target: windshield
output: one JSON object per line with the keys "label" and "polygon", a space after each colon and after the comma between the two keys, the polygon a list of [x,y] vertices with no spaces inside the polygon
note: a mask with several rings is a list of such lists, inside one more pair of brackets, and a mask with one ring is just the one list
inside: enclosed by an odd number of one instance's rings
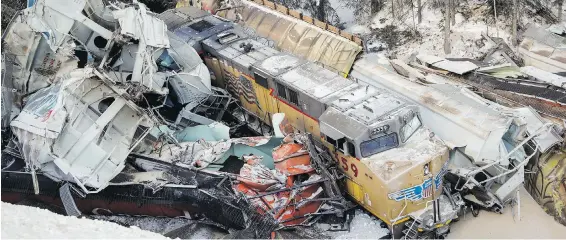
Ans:
{"label": "windshield", "polygon": [[399,144],[397,139],[397,135],[396,133],[392,133],[387,135],[386,135],[370,140],[361,143],[360,148],[362,157],[368,157],[375,154],[397,147]]}
{"label": "windshield", "polygon": [[156,62],[159,69],[159,71],[172,71],[179,72],[182,70],[179,66],[175,61],[170,55],[168,50],[166,48]]}
{"label": "windshield", "polygon": [[420,119],[419,120],[418,115],[415,114],[401,129],[400,132],[401,136],[401,140],[402,142],[406,142],[416,131],[422,125]]}

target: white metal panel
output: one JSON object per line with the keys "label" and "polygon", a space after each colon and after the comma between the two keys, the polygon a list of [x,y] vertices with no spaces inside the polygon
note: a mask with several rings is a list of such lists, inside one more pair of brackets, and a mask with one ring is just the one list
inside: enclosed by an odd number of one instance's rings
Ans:
{"label": "white metal panel", "polygon": [[527,66],[520,68],[521,72],[533,77],[538,80],[542,82],[548,83],[559,87],[566,88],[566,77],[562,77],[562,76],[551,73],[532,66]]}

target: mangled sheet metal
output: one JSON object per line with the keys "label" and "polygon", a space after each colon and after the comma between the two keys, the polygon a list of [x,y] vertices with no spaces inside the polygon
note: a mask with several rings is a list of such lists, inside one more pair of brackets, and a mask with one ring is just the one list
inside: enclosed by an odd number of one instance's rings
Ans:
{"label": "mangled sheet metal", "polygon": [[488,74],[495,77],[500,78],[513,78],[526,77],[526,75],[521,72],[519,67],[515,66],[511,64],[500,64],[502,65],[497,65],[480,68],[476,70],[477,72],[482,73]]}
{"label": "mangled sheet metal", "polygon": [[468,73],[479,68],[477,65],[469,61],[464,61],[466,60],[460,61],[450,60],[431,55],[421,55],[416,56],[417,59],[426,64],[433,66],[433,67],[441,69],[461,75]]}
{"label": "mangled sheet metal", "polygon": [[150,157],[173,163],[180,166],[191,167],[197,169],[204,169],[208,168],[214,170],[222,167],[222,164],[231,156],[242,157],[249,154],[260,156],[265,160],[267,165],[272,162],[271,149],[278,145],[279,139],[264,137],[251,137],[247,138],[230,139],[223,141],[207,141],[201,140],[194,142],[182,142],[178,144],[166,144],[162,146],[155,144],[153,153],[148,155]]}
{"label": "mangled sheet metal", "polygon": [[[292,143],[284,143],[273,151],[273,155],[275,163],[275,171],[272,171],[258,162],[262,161],[253,156],[245,158],[246,163],[241,170],[238,179],[241,182],[235,186],[236,190],[243,193],[250,198],[253,205],[257,207],[259,212],[269,212],[277,221],[286,226],[299,225],[304,224],[311,218],[313,213],[317,212],[324,201],[319,200],[323,194],[323,188],[320,183],[322,179],[321,175],[316,174],[315,169],[311,166],[309,154],[302,144]],[[276,191],[285,188],[289,189],[285,191]]]}
{"label": "mangled sheet metal", "polygon": [[342,73],[342,75],[347,75],[358,54],[363,48],[352,41],[324,30],[316,26],[294,18],[276,11],[249,1],[242,0],[237,3],[243,7],[232,8],[224,11],[218,11],[218,15],[234,21],[240,21],[247,27],[251,29],[260,36],[272,40],[276,48],[285,52],[288,52],[311,61],[318,62],[335,71]]}
{"label": "mangled sheet metal", "polygon": [[[564,140],[560,133],[562,131],[559,126],[555,126],[549,130],[551,131],[543,132],[533,138],[533,142],[538,145],[541,153],[546,153],[550,150],[554,148],[559,146]],[[521,108],[514,109],[518,116],[522,117],[527,123],[526,128],[527,133],[532,135],[536,133],[537,129],[539,129],[551,122],[548,120],[543,118],[533,109],[529,107]]]}
{"label": "mangled sheet metal", "polygon": [[527,29],[523,34],[524,38],[519,47],[519,51],[526,65],[534,66],[543,70],[554,73],[565,72],[566,70],[566,38],[555,34],[547,30],[543,27],[539,27],[532,25],[527,28]]}
{"label": "mangled sheet metal", "polygon": [[[331,173],[328,169],[322,170],[323,164],[328,167],[331,159],[321,159],[318,152],[313,145],[312,138],[302,134],[294,134],[292,129],[286,120],[280,119],[280,113],[275,121],[280,125],[279,131],[283,134],[279,137],[252,137],[213,141],[182,142],[178,144],[170,144],[156,145],[149,155],[133,154],[135,165],[147,171],[156,174],[145,174],[151,177],[164,171],[167,164],[191,171],[197,170],[203,172],[231,178],[235,182],[232,186],[235,192],[241,195],[259,215],[268,216],[281,227],[312,224],[312,220],[318,219],[317,215],[332,214],[340,214],[354,206],[346,201],[339,192],[328,188],[338,187],[336,181],[339,177]],[[174,179],[161,181],[162,186],[169,184],[175,184]],[[334,201],[333,206],[325,205],[327,201]],[[144,178],[139,175],[134,180],[138,181]]]}
{"label": "mangled sheet metal", "polygon": [[[216,138],[227,139],[229,127],[216,122],[232,101],[226,92],[212,88],[207,68],[194,50],[167,30],[167,26],[143,5],[138,3],[113,5],[109,8],[99,1],[93,0],[88,4],[84,1],[70,1],[67,6],[53,1],[39,1],[32,7],[26,9],[13,20],[2,40],[9,57],[6,68],[10,74],[9,83],[2,83],[12,95],[3,94],[3,113],[13,109],[14,114],[3,116],[3,120],[13,118],[21,110],[20,114],[9,124],[20,145],[20,149],[31,171],[40,172],[56,181],[68,181],[76,183],[83,193],[95,193],[105,188],[113,178],[123,170],[127,156],[138,147],[155,123],[178,122],[186,132],[197,133],[204,128],[219,129],[210,135],[200,136],[205,139]],[[3,121],[3,130],[8,129],[8,121]],[[85,10],[89,16],[98,16],[91,19],[81,13]],[[195,122],[208,123],[195,128]],[[4,100],[10,100],[10,104],[4,104]]]}
{"label": "mangled sheet metal", "polygon": [[[55,181],[69,181],[74,182],[82,188],[84,192],[97,192],[104,188],[112,178],[122,171],[125,159],[139,141],[146,133],[138,132],[138,126],[144,121],[149,121],[134,104],[123,98],[96,78],[93,69],[78,69],[59,79],[57,83],[46,88],[40,90],[30,96],[27,103],[18,117],[11,122],[11,126],[21,145],[21,149],[29,167],[34,170],[40,170]],[[86,186],[94,188],[94,191],[87,190]],[[139,136],[134,137],[137,132]]]}

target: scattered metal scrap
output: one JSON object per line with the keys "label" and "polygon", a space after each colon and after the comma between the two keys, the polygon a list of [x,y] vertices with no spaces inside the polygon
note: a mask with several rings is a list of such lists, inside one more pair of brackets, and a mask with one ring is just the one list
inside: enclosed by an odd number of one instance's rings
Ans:
{"label": "scattered metal scrap", "polygon": [[[280,114],[269,115],[276,136],[247,137],[239,131],[245,126],[256,135],[271,135],[271,128],[265,131],[259,116],[242,109],[226,90],[211,85],[225,75],[229,91],[258,105],[258,100],[246,95],[250,87],[232,71],[223,68],[216,58],[204,58],[213,71],[214,79],[199,56],[205,50],[218,55],[241,56],[248,72],[254,63],[268,58],[292,60],[293,56],[281,54],[253,39],[241,39],[240,45],[223,46],[248,34],[217,17],[185,9],[186,15],[167,12],[158,17],[140,3],[104,5],[101,0],[68,1],[68,6],[43,0],[17,15],[2,38],[5,49],[2,60],[2,133],[14,137],[2,140],[2,200],[13,202],[31,199],[62,207],[68,215],[95,214],[117,214],[186,217],[204,222],[212,220],[225,230],[232,229],[231,238],[268,238],[277,230],[310,225],[326,216],[338,216],[344,225],[333,225],[330,230],[348,230],[349,209],[356,205],[344,198],[342,182],[357,187],[348,189],[357,202],[375,211],[370,196],[377,195],[369,186],[362,186],[338,169],[336,156],[309,133],[295,133]],[[526,177],[527,190],[563,224],[565,213],[564,152],[564,127],[543,118],[531,108],[509,108],[481,98],[472,91],[434,74],[461,75],[499,89],[530,95],[565,104],[565,78],[533,67],[517,67],[507,48],[499,46],[482,62],[465,59],[447,59],[424,55],[416,56],[417,62],[407,64],[395,59],[384,69],[368,56],[354,63],[353,79],[375,87],[356,85],[356,92],[338,99],[321,111],[321,136],[349,157],[376,167],[364,177],[398,181],[387,174],[410,169],[422,174],[419,184],[390,193],[381,193],[393,235],[401,234],[406,238],[442,237],[449,233],[449,224],[470,207],[475,215],[479,207],[500,213]],[[536,39],[537,29],[531,31],[521,46],[527,62],[537,60],[542,69],[559,68],[561,38]],[[387,132],[391,126],[406,132],[409,125],[413,132],[402,139],[402,146],[394,136],[395,150],[385,151],[371,158],[361,157],[348,137],[356,139]],[[337,110],[350,108],[367,99],[386,105],[399,104],[411,110],[402,116],[383,112],[369,104],[357,109],[358,120]],[[323,82],[324,78],[311,73],[324,73],[344,83],[350,83],[301,60],[293,60],[293,64],[305,64],[289,71],[295,77]],[[329,60],[334,69],[344,72],[360,49],[352,48],[354,52],[343,55],[351,61]],[[359,117],[375,119],[389,116],[388,125],[375,128],[360,123]],[[383,87],[406,97],[413,105],[403,102],[384,91],[378,96],[376,86]],[[423,208],[406,203],[430,198]],[[344,122],[356,124],[356,131],[343,131]],[[181,26],[194,20],[191,27],[203,30],[199,32]],[[393,68],[411,82],[386,70]],[[500,57],[508,64],[493,67]],[[351,164],[354,177],[358,176],[358,168]],[[415,153],[426,155],[435,155],[411,159]],[[347,160],[342,156],[343,169],[348,170]],[[525,168],[537,174],[525,177]],[[424,143],[418,149],[410,144]],[[317,94],[332,94],[324,89]]]}

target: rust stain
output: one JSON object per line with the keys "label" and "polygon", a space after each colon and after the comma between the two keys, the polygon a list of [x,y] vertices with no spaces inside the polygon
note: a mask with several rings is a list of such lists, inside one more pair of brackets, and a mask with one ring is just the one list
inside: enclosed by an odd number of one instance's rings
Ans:
{"label": "rust stain", "polygon": [[458,115],[462,112],[460,110],[452,107],[446,106],[439,106],[438,104],[438,100],[434,98],[429,94],[427,94],[425,95],[420,97],[420,100],[425,103],[436,109],[443,110],[456,115]]}

